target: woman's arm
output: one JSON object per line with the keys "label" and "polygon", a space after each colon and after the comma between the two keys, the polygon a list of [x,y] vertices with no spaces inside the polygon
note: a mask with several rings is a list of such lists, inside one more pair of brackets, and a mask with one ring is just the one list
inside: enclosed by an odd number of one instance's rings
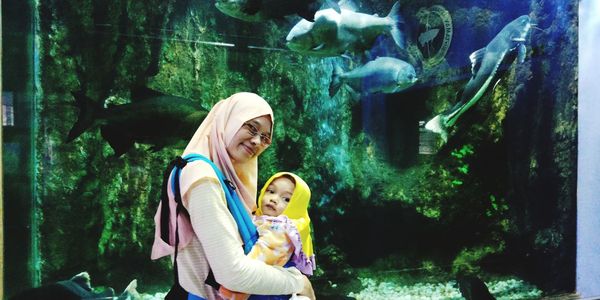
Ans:
{"label": "woman's arm", "polygon": [[240,292],[251,294],[273,295],[298,293],[303,290],[305,283],[304,277],[294,268],[285,269],[280,267],[269,266],[259,261],[248,258],[243,251],[236,223],[228,210],[220,183],[215,178],[203,178],[191,187],[188,193],[188,210],[194,230],[201,243],[217,282],[229,289]]}

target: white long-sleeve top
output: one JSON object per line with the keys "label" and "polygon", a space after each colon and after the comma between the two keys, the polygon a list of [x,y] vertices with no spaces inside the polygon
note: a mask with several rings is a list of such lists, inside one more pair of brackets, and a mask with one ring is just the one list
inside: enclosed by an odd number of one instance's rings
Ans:
{"label": "white long-sleeve top", "polygon": [[[182,198],[183,202],[189,213],[193,229],[196,234],[187,246],[179,251],[177,259],[180,285],[187,291],[207,299],[219,299],[217,291],[204,283],[209,271],[209,264],[218,283],[231,290],[249,294],[276,295],[298,293],[303,289],[303,279],[301,273],[295,268],[284,268],[276,266],[270,266],[260,261],[251,259],[244,254],[242,247],[242,241],[238,231],[237,224],[228,210],[223,190],[216,177],[205,177],[193,183]],[[183,171],[213,171],[208,164],[202,162],[190,168],[186,167]]]}

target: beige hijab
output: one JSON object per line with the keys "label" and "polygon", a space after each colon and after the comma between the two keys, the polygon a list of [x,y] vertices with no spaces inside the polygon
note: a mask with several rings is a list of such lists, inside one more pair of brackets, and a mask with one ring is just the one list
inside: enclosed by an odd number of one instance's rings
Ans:
{"label": "beige hijab", "polygon": [[[243,123],[255,118],[267,115],[273,122],[273,113],[271,108],[265,100],[256,94],[245,92],[235,94],[224,100],[219,101],[211,110],[194,135],[185,149],[183,155],[194,153],[202,154],[212,160],[228,179],[234,183],[238,194],[248,212],[252,213],[256,208],[257,178],[257,156],[244,163],[232,162],[227,152],[226,148]],[[191,174],[183,172],[181,180],[181,187],[188,186],[185,182],[195,182],[203,174]],[[181,195],[185,194],[186,190],[181,190]]]}
{"label": "beige hijab", "polygon": [[[257,157],[253,157],[249,161],[242,163],[231,161],[226,148],[241,127],[243,123],[258,117],[268,115],[273,122],[273,113],[271,108],[265,100],[256,94],[241,91],[215,104],[192,138],[184,151],[183,156],[191,153],[202,154],[214,162],[224,175],[235,184],[237,193],[250,215],[256,209],[257,175],[258,170],[257,163]],[[169,204],[171,213],[169,230],[171,240],[167,243],[160,238],[161,210],[161,203],[155,215],[155,238],[152,250],[151,258],[154,259],[174,253],[176,218],[178,223],[180,241],[178,249],[185,247],[189,242],[194,233],[189,219],[182,215],[176,216],[176,205],[169,181],[168,190]],[[190,187],[201,178],[214,175],[195,172],[193,167],[183,168],[180,179],[180,192],[183,197]]]}

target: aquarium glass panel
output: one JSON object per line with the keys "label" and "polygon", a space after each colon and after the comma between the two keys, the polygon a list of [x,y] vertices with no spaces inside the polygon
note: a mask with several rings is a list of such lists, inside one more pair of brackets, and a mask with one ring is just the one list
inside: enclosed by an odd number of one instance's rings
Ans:
{"label": "aquarium glass panel", "polygon": [[94,296],[138,295],[143,299],[163,298],[174,280],[170,259],[149,259],[154,237],[154,219],[162,189],[163,173],[170,161],[181,153],[214,104],[238,92],[254,92],[269,102],[275,116],[271,144],[258,159],[257,191],[278,171],[292,172],[307,183],[311,193],[308,211],[316,262],[311,281],[318,299],[529,299],[549,296],[574,297],[576,285],[577,87],[578,1],[556,0],[331,1],[327,0],[104,0],[24,1],[2,0],[3,83],[2,90],[4,201],[4,265],[5,296],[15,295],[30,287],[74,284]]}

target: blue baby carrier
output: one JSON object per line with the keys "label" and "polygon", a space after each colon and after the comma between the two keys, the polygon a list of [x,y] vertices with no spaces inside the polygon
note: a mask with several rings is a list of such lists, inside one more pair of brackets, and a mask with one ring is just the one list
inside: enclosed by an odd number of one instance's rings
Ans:
{"label": "blue baby carrier", "polygon": [[[203,155],[193,153],[182,157],[178,156],[171,162],[165,171],[163,178],[161,197],[162,206],[161,209],[161,239],[168,243],[169,239],[169,222],[170,214],[169,201],[167,193],[167,184],[169,179],[176,203],[176,214],[185,213],[189,219],[189,214],[183,206],[180,191],[179,180],[182,169],[190,162],[201,160],[209,164],[213,169],[217,176],[225,194],[228,208],[237,224],[239,232],[243,242],[244,253],[248,255],[258,238],[258,232],[250,216],[246,211],[235,190],[235,185],[229,181],[214,163]],[[179,285],[177,263],[178,246],[179,242],[178,227],[178,222],[176,222],[174,260],[174,273],[175,283],[164,299],[188,299],[188,293]],[[220,288],[220,284],[216,282],[212,270],[210,270],[205,283],[218,290]],[[284,299],[277,296],[270,296],[252,295],[249,299]],[[289,262],[287,266],[291,266]]]}

